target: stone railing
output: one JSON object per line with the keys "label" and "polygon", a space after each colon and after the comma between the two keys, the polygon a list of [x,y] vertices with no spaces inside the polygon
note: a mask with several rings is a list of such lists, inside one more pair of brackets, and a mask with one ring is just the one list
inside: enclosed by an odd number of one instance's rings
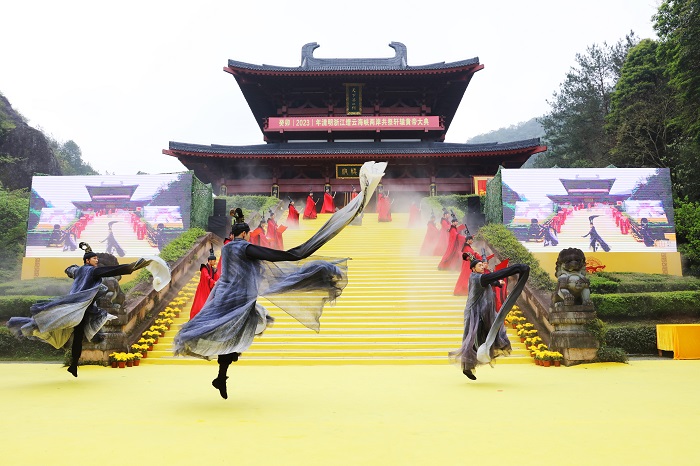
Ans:
{"label": "stone railing", "polygon": [[[593,306],[570,305],[553,308],[552,301],[552,293],[534,288],[527,283],[517,302],[529,322],[533,323],[544,343],[552,350],[562,353],[564,358],[563,363],[567,366],[591,362],[595,359],[599,347],[599,343],[594,334],[587,329],[587,325],[597,317]],[[504,260],[487,242],[480,242],[479,251],[482,246],[499,261]],[[514,285],[514,281],[510,282],[509,287]]]}
{"label": "stone railing", "polygon": [[122,306],[116,305],[107,310],[118,318],[109,322],[103,329],[105,333],[105,340],[100,344],[85,343],[81,358],[83,362],[99,363],[108,361],[110,352],[128,352],[131,345],[138,340],[142,332],[152,325],[158,312],[177,295],[179,291],[190,279],[197,270],[197,264],[205,261],[209,253],[210,244],[221,245],[221,239],[211,232],[199,239],[191,249],[171,266],[171,282],[159,292],[155,291],[150,282],[141,283],[133,288]]}

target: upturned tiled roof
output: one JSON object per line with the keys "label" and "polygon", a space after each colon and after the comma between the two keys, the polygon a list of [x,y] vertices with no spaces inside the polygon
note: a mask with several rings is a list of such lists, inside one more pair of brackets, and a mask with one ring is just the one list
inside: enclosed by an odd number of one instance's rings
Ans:
{"label": "upturned tiled roof", "polygon": [[253,71],[286,72],[326,72],[341,71],[345,72],[352,71],[410,71],[455,69],[480,63],[478,57],[460,61],[447,63],[443,62],[417,66],[408,66],[407,61],[407,50],[405,45],[399,42],[393,42],[389,44],[396,52],[394,57],[386,58],[360,58],[356,59],[342,58],[327,59],[313,57],[313,51],[320,46],[316,42],[305,44],[302,48],[301,66],[297,67],[288,67],[269,65],[257,65],[234,60],[228,60],[229,68],[243,69]]}
{"label": "upturned tiled roof", "polygon": [[241,146],[211,145],[201,145],[170,141],[169,146],[170,151],[181,152],[206,156],[225,156],[229,155],[246,157],[267,156],[292,156],[307,155],[311,156],[346,155],[405,155],[430,156],[467,154],[484,155],[537,148],[542,146],[539,138],[503,143],[462,144],[458,143],[432,142],[359,142],[277,143]]}

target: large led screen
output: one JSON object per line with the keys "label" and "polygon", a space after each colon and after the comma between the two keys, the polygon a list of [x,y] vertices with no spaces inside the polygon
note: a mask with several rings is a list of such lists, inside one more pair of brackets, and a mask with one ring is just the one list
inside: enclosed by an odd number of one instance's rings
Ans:
{"label": "large led screen", "polygon": [[192,173],[177,173],[173,174],[116,176],[33,176],[25,257],[81,257],[83,252],[78,249],[79,242],[87,242],[95,252],[106,252],[119,257],[138,257],[158,254],[165,245],[189,227],[191,206]]}
{"label": "large led screen", "polygon": [[503,223],[528,250],[537,252],[574,247],[584,251],[611,252],[676,252],[676,243],[669,169],[625,168],[573,169],[502,169]]}

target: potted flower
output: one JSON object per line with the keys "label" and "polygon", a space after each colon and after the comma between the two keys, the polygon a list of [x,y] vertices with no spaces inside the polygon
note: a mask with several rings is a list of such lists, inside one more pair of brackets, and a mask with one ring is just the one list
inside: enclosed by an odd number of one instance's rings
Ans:
{"label": "potted flower", "polygon": [[112,368],[117,368],[118,362],[116,357],[117,353],[116,352],[112,352],[114,353],[109,354],[109,362]]}
{"label": "potted flower", "polygon": [[559,367],[563,359],[563,355],[559,352],[555,351],[550,352],[550,353],[554,367]]}
{"label": "potted flower", "polygon": [[115,353],[115,360],[116,358],[118,368],[125,368],[126,366],[127,358],[127,354],[123,352],[119,352],[121,353]]}
{"label": "potted flower", "polygon": [[140,359],[143,357],[141,353],[140,352],[131,353],[133,354],[133,366],[139,366],[140,362]]}
{"label": "potted flower", "polygon": [[520,339],[521,343],[525,343],[527,336],[527,330],[523,329],[521,329],[517,331],[517,334]]}

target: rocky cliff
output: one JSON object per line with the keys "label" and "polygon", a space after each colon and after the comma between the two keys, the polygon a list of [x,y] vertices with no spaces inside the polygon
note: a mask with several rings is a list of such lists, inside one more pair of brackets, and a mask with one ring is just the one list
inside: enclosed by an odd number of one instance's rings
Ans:
{"label": "rocky cliff", "polygon": [[10,189],[29,188],[31,184],[31,179],[34,174],[62,175],[60,165],[43,134],[25,123],[21,117],[12,108],[8,100],[0,93],[0,180],[3,186]]}

